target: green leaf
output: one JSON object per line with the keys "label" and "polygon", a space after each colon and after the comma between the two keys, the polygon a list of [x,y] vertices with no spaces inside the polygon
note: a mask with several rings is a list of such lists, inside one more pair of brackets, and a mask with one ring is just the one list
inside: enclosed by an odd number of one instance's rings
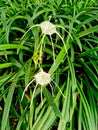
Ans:
{"label": "green leaf", "polygon": [[0,50],[13,49],[21,49],[26,50],[32,52],[32,49],[26,46],[25,46],[18,44],[2,44],[4,45],[0,45]]}
{"label": "green leaf", "polygon": [[96,25],[86,30],[79,33],[78,36],[80,38],[91,33],[96,32],[98,31],[98,25]]}
{"label": "green leaf", "polygon": [[6,68],[14,66],[14,64],[12,63],[3,63],[1,64],[0,65],[0,69]]}
{"label": "green leaf", "polygon": [[16,73],[16,74],[12,83],[9,87],[9,92],[8,92],[5,104],[4,109],[2,120],[1,126],[1,130],[5,130],[6,127],[9,114],[12,101],[14,92],[15,90],[16,83],[17,83],[21,74],[22,68]]}

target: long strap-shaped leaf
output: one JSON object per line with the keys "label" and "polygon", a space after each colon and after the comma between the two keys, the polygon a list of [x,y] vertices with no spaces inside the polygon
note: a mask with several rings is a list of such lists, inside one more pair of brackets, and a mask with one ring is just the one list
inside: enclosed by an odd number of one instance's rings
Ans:
{"label": "long strap-shaped leaf", "polygon": [[16,74],[12,83],[9,88],[9,90],[6,100],[5,104],[4,109],[2,120],[1,126],[1,130],[5,130],[6,128],[8,118],[11,105],[14,92],[17,81],[18,81],[22,71],[24,67],[24,66],[20,69],[19,70]]}
{"label": "long strap-shaped leaf", "polygon": [[94,32],[98,31],[98,25],[95,26],[90,28],[84,31],[83,31],[78,34],[79,38],[89,34]]}
{"label": "long strap-shaped leaf", "polygon": [[4,45],[0,45],[0,50],[13,49],[21,49],[26,50],[32,52],[32,49],[26,46],[25,46],[18,44],[2,44]]}

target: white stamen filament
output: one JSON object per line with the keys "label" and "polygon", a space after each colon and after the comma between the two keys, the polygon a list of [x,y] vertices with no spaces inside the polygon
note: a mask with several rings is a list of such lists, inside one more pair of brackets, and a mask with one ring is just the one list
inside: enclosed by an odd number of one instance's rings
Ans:
{"label": "white stamen filament", "polygon": [[62,92],[58,85],[56,83],[56,81],[55,83],[52,79],[52,81],[59,90],[64,98],[66,98],[64,94]]}
{"label": "white stamen filament", "polygon": [[34,88],[31,100],[31,105],[32,105],[34,97],[35,92],[37,88],[38,84],[36,84],[35,88]]}
{"label": "white stamen filament", "polygon": [[53,51],[53,55],[54,65],[55,63],[55,56],[54,47],[53,43],[54,45],[51,35],[50,36],[51,42]]}
{"label": "white stamen filament", "polygon": [[66,54],[68,54],[66,46],[64,41],[60,34],[57,32],[56,33],[61,39],[65,48]]}
{"label": "white stamen filament", "polygon": [[54,97],[53,87],[52,87],[51,83],[48,84],[50,85],[52,92],[52,96]]}
{"label": "white stamen filament", "polygon": [[22,101],[25,93],[30,85],[31,84],[36,80],[34,79],[30,81],[24,90],[22,96],[21,101]]}

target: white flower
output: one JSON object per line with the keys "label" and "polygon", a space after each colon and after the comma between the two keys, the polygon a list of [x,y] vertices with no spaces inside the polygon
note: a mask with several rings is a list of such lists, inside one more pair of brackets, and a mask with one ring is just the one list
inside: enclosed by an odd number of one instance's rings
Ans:
{"label": "white flower", "polygon": [[41,23],[40,26],[43,34],[50,35],[54,34],[55,32],[56,34],[56,26],[48,21],[45,21]]}
{"label": "white flower", "polygon": [[50,83],[51,82],[51,78],[50,74],[45,72],[45,70],[44,72],[42,68],[39,73],[37,73],[34,77],[36,81],[36,83],[42,86],[44,86]]}
{"label": "white flower", "polygon": [[[56,26],[49,21],[45,21],[41,23],[40,26],[43,34],[51,36],[50,37],[51,42],[53,51],[53,59],[55,64],[55,55],[54,46],[53,42],[52,37],[51,35],[56,33],[62,41],[63,44],[65,48],[66,53],[67,53],[67,49],[64,41],[62,37],[56,30]],[[61,25],[60,27],[65,30]]]}
{"label": "white flower", "polygon": [[24,95],[28,88],[30,84],[32,84],[35,80],[36,84],[36,85],[34,89],[31,101],[31,105],[32,104],[34,97],[35,91],[38,85],[38,83],[41,87],[41,102],[42,100],[42,88],[47,85],[49,84],[51,88],[52,92],[52,96],[54,96],[53,91],[53,86],[51,84],[52,81],[59,90],[63,96],[65,99],[65,97],[58,85],[51,79],[51,75],[50,74],[45,72],[45,71],[42,70],[44,69],[40,69],[40,70],[36,75],[35,73],[34,79],[29,82],[24,91],[22,95],[21,102],[23,99]]}
{"label": "white flower", "polygon": [[56,28],[58,27],[62,29],[67,32],[70,36],[72,38],[70,34],[65,28],[61,26],[57,26],[53,24],[49,21],[45,21],[39,24],[34,25],[28,29],[26,33],[23,35],[22,40],[24,36],[25,38],[25,36],[32,28],[40,26],[39,27],[41,28],[42,34],[44,34],[41,40],[40,41],[38,48],[39,49],[40,49],[40,60],[41,58],[42,54],[41,56],[42,52],[41,53],[42,49],[41,48],[42,48],[45,36],[45,35],[49,35],[50,37],[51,42],[53,51],[53,59],[55,64],[55,57],[54,44],[52,38],[52,34],[57,34],[62,41],[63,44],[65,49],[66,55],[68,53],[67,50],[65,42],[63,38],[60,34],[60,33],[57,32]]}

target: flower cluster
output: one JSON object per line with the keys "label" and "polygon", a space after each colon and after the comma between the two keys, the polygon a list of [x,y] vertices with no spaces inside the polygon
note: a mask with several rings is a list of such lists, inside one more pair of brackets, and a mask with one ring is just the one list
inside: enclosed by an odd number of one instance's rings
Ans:
{"label": "flower cluster", "polygon": [[[23,93],[21,101],[22,100],[23,100],[24,95],[30,84],[33,84],[31,83],[36,82],[36,85],[34,89],[32,97],[31,102],[33,101],[35,92],[38,85],[42,86],[41,87],[41,101],[42,99],[42,90],[44,86],[49,85],[50,85],[52,92],[52,96],[54,96],[53,92],[53,88],[51,82],[55,84],[55,86],[57,86],[62,95],[65,97],[58,85],[53,81],[50,74],[45,72],[42,68],[38,71],[38,73],[34,76],[33,80],[30,81],[26,87]],[[38,57],[40,61],[41,58],[43,43],[45,35],[49,35],[50,36],[53,52],[53,59],[55,64],[55,56],[54,47],[52,39],[52,34],[56,33],[60,38],[61,39],[63,43],[65,48],[65,52],[67,53],[66,45],[65,44],[63,39],[60,34],[56,31],[56,26],[49,21],[45,21],[41,23],[42,24],[32,26],[26,33],[31,29],[34,27],[39,26],[40,26],[43,36],[41,41],[39,45],[39,47],[34,54],[33,59],[34,60],[36,54],[37,56],[37,52],[40,47],[40,53]]]}

